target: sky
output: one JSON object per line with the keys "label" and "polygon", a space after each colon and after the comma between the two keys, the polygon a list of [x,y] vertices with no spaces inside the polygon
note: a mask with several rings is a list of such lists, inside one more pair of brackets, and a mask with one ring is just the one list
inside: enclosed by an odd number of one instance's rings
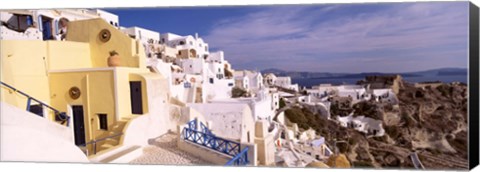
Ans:
{"label": "sky", "polygon": [[345,4],[285,5],[203,7],[104,9],[120,16],[120,25],[126,27],[137,26],[163,33],[169,32],[181,35],[193,35],[197,33],[208,43],[211,51],[223,50],[225,54],[225,59],[229,61],[234,69],[260,70],[274,68],[291,71],[330,72],[407,72],[449,67],[467,68],[468,42],[468,2],[412,2],[408,3],[379,3]]}

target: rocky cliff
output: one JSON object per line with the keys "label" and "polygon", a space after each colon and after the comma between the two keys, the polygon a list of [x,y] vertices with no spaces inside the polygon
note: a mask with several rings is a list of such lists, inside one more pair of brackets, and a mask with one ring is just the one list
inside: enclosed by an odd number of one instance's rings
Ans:
{"label": "rocky cliff", "polygon": [[[350,111],[383,121],[383,125],[386,131],[385,135],[381,137],[371,137],[352,129],[344,128],[334,122],[320,118],[315,115],[303,110],[305,124],[299,124],[304,128],[312,127],[321,135],[325,137],[330,146],[334,147],[336,141],[340,152],[345,154],[354,167],[397,168],[415,168],[410,155],[416,152],[425,169],[468,169],[467,130],[467,85],[459,83],[441,83],[416,85],[402,81],[400,77],[393,77],[388,81],[380,81],[376,77],[373,81],[377,83],[383,82],[385,87],[396,87],[398,91],[397,96],[400,102],[398,106],[372,102],[366,102],[355,104],[348,109],[332,107],[332,116],[341,115]],[[291,119],[291,122],[302,121],[297,119]],[[289,119],[294,115],[286,115]]]}

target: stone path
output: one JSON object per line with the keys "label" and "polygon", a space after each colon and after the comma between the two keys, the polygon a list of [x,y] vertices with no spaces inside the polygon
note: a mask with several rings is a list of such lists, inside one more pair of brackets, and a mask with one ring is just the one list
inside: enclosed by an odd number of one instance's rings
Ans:
{"label": "stone path", "polygon": [[168,133],[156,139],[148,142],[150,144],[143,149],[143,155],[134,160],[129,163],[134,164],[149,164],[170,165],[214,165],[214,164],[203,160],[199,158],[181,150],[177,148],[176,140],[178,135],[172,133]]}

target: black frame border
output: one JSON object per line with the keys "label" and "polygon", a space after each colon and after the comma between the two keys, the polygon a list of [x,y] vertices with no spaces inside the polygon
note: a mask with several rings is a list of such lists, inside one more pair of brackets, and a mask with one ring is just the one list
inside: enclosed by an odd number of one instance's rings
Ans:
{"label": "black frame border", "polygon": [[468,122],[469,130],[468,128],[469,138],[468,140],[469,144],[468,148],[469,154],[469,166],[470,170],[477,166],[479,163],[479,123],[480,125],[479,116],[480,116],[479,111],[479,54],[479,15],[480,17],[479,9],[476,5],[470,2],[469,9],[469,81],[468,85],[469,91],[469,117]]}

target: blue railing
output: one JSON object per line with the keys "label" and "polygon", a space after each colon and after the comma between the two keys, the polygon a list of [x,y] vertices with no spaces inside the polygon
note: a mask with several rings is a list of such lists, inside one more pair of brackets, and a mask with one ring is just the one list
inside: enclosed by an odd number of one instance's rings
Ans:
{"label": "blue railing", "polygon": [[32,101],[36,102],[43,107],[46,107],[53,111],[55,115],[55,119],[63,122],[61,124],[66,124],[67,128],[69,125],[69,116],[67,116],[65,112],[62,112],[42,102],[19,90],[18,90],[12,86],[0,81],[1,84],[14,91],[26,97],[27,97],[27,103],[26,110],[29,111],[30,111],[30,109]]}
{"label": "blue railing", "polygon": [[183,133],[184,131],[184,139],[190,141],[194,143],[208,148],[227,155],[231,156],[235,156],[240,153],[240,144],[236,142],[227,140],[216,136],[211,134],[209,134],[191,129],[189,128],[184,128]]}
{"label": "blue railing", "polygon": [[[199,120],[195,119],[187,123],[187,127],[183,128],[183,138],[194,143],[208,148],[216,151],[234,157],[225,165],[246,165],[249,163],[248,158],[248,146],[242,150],[241,149],[240,143],[228,140],[215,136],[209,128],[205,125],[201,121],[199,125],[198,125],[198,121]],[[197,126],[201,126],[200,127],[200,131],[197,130]]]}
{"label": "blue railing", "polygon": [[[191,129],[198,131],[197,129],[198,124],[198,120],[196,119],[189,121],[188,123],[188,127]],[[209,128],[201,122],[200,123],[200,131],[207,134],[214,135],[211,131],[212,130],[207,129]]]}
{"label": "blue railing", "polygon": [[232,166],[247,165],[249,163],[248,156],[248,147],[245,147],[242,151],[229,161],[224,165],[228,166]]}

